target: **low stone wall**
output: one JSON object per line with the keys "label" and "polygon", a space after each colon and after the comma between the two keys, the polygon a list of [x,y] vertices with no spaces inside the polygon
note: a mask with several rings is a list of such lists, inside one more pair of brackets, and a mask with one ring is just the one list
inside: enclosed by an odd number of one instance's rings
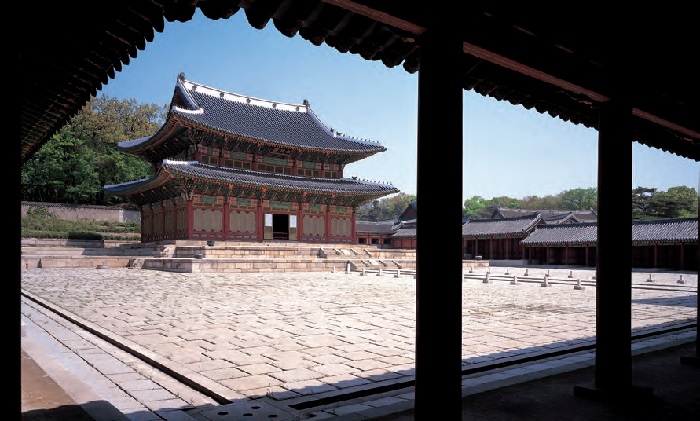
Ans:
{"label": "low stone wall", "polygon": [[35,202],[21,201],[21,213],[24,217],[30,209],[42,208],[46,208],[50,213],[58,218],[66,220],[100,221],[117,222],[140,222],[141,218],[140,211],[131,209],[126,209],[119,207],[68,204],[41,202]]}

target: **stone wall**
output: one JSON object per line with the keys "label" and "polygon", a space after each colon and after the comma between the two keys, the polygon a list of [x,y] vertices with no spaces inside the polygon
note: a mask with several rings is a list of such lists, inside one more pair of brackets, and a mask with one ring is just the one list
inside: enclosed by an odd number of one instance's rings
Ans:
{"label": "stone wall", "polygon": [[21,201],[21,208],[22,216],[25,216],[29,210],[43,207],[47,209],[50,213],[58,218],[66,220],[100,221],[119,222],[140,222],[141,218],[140,211],[131,209],[125,209],[120,207],[110,206],[81,205],[41,202],[33,202]]}

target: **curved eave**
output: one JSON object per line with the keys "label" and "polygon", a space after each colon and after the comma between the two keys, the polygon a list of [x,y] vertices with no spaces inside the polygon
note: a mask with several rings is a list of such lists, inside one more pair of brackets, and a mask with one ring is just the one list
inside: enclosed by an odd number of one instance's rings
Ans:
{"label": "curved eave", "polygon": [[166,121],[154,135],[130,141],[121,142],[117,144],[117,148],[121,151],[130,154],[140,156],[152,163],[156,163],[178,154],[189,147],[189,141],[186,136],[182,136],[187,130],[187,128],[179,125],[176,119],[171,118],[171,114],[169,113]]}
{"label": "curved eave", "polygon": [[108,194],[118,196],[123,196],[123,197],[136,195],[159,188],[167,184],[171,177],[167,172],[159,171],[155,176],[139,180],[113,185],[106,185],[103,187],[103,191]]}
{"label": "curved eave", "polygon": [[498,233],[476,234],[462,234],[463,239],[493,239],[514,238],[525,238],[529,233],[517,232],[507,233]]}
{"label": "curved eave", "polygon": [[106,193],[121,196],[134,196],[156,191],[186,189],[198,184],[205,185],[218,192],[229,192],[245,190],[262,191],[269,195],[278,192],[290,193],[301,197],[330,197],[357,203],[361,203],[399,192],[393,185],[366,182],[350,179],[326,179],[301,177],[266,173],[255,171],[217,167],[191,162],[166,160],[158,174],[149,179],[103,187]]}
{"label": "curved eave", "polygon": [[347,162],[353,162],[373,155],[377,153],[387,151],[386,147],[377,144],[373,145],[366,143],[370,147],[366,149],[319,148],[308,146],[301,146],[290,143],[269,140],[264,138],[254,137],[238,133],[230,132],[202,123],[186,113],[182,113],[174,110],[175,117],[174,118],[182,127],[200,129],[208,131],[222,137],[235,137],[241,140],[263,146],[278,147],[289,149],[308,151],[324,155],[331,154],[336,154],[348,156]]}
{"label": "curved eave", "polygon": [[525,242],[521,242],[522,246],[527,247],[595,247],[597,243],[583,242],[533,242],[529,243]]}
{"label": "curved eave", "polygon": [[326,156],[332,155],[342,157],[338,160],[345,164],[355,162],[369,157],[377,153],[387,151],[386,147],[378,146],[372,150],[349,150],[314,148],[297,146],[261,139],[246,137],[216,129],[202,124],[189,118],[185,115],[169,113],[166,121],[153,136],[118,143],[117,148],[123,152],[144,157],[151,162],[159,162],[164,159],[174,156],[186,149],[191,142],[189,136],[185,135],[188,130],[204,130],[222,138],[235,138],[237,142],[250,144],[262,147],[278,147]]}

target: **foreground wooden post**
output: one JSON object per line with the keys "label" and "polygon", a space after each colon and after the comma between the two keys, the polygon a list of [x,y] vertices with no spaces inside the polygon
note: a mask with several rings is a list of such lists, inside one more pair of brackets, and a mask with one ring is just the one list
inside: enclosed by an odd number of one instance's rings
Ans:
{"label": "foreground wooden post", "polygon": [[[461,69],[463,43],[458,22],[462,5],[457,1],[440,8],[441,14],[426,8],[428,28],[421,38],[418,79],[417,194],[421,201],[421,224],[417,225],[416,264],[416,344],[414,420],[461,420],[462,384],[462,283],[460,279],[462,272],[462,149],[463,91]],[[435,187],[449,179],[449,192]],[[444,148],[435,147],[436,139],[448,147],[449,153],[444,153]],[[435,262],[441,262],[440,274],[435,271]]]}

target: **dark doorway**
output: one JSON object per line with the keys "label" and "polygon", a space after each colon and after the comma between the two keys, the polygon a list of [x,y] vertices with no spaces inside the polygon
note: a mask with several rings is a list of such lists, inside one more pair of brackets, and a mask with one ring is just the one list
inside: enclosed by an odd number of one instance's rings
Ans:
{"label": "dark doorway", "polygon": [[273,240],[289,240],[289,215],[285,214],[272,214],[273,222],[272,226],[273,230]]}

